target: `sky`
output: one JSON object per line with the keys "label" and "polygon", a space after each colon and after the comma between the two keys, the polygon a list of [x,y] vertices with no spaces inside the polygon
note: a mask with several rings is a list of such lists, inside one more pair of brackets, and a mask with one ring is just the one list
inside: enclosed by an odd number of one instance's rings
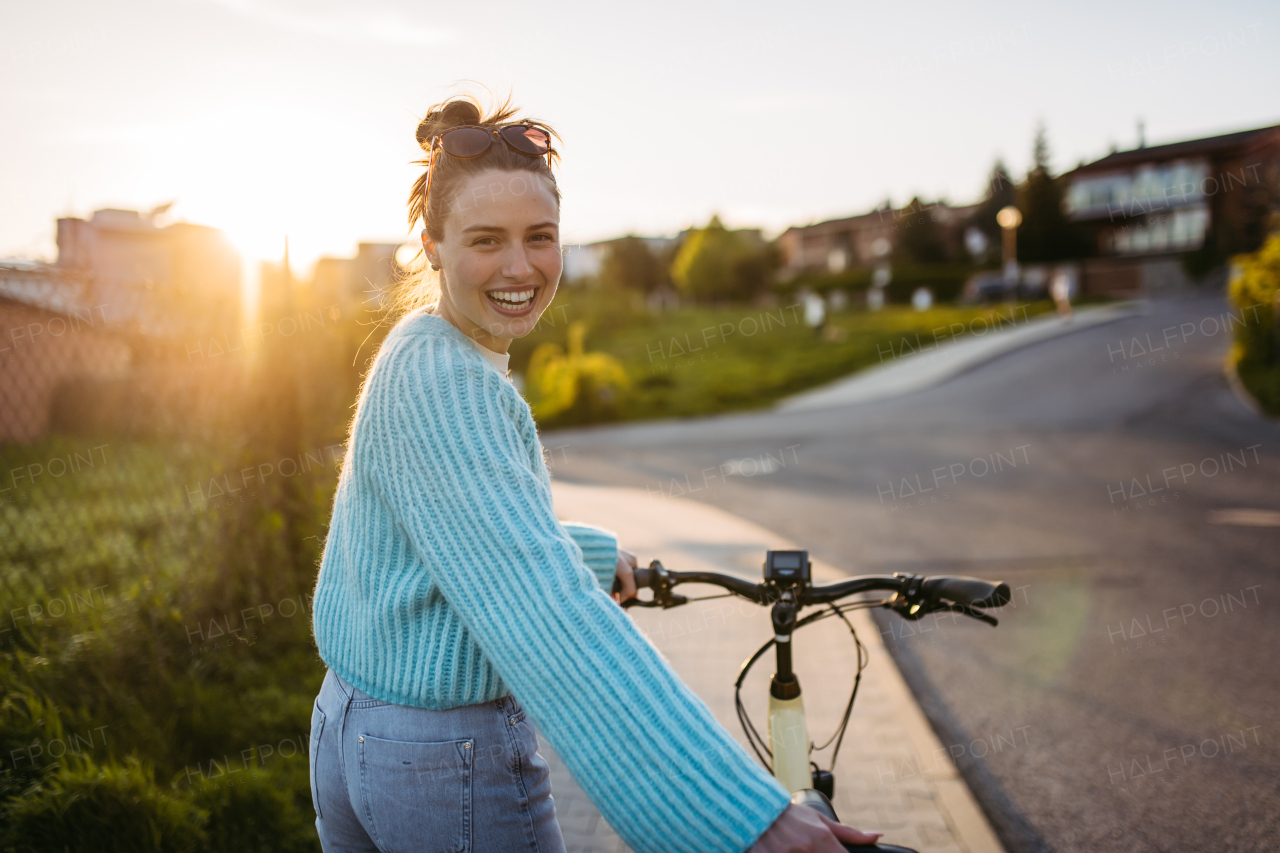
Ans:
{"label": "sky", "polygon": [[45,1],[5,4],[0,14],[0,180],[0,257],[54,258],[54,219],[110,206],[146,210],[172,201],[171,218],[224,228],[247,259],[277,257],[288,235],[296,271],[323,255],[352,255],[359,240],[412,240],[405,217],[405,196],[421,168],[413,129],[431,104],[482,85],[551,124],[561,135],[562,242],[569,245],[626,234],[669,235],[718,215],[732,227],[761,227],[773,235],[790,225],[864,212],[887,198],[902,206],[915,195],[965,204],[978,199],[997,156],[1019,177],[1027,168],[1036,125],[1044,123],[1056,172],[1135,144],[1140,119],[1149,145],[1280,123],[1280,2],[924,2],[895,4],[852,2],[457,3],[305,0],[114,0],[110,3]]}

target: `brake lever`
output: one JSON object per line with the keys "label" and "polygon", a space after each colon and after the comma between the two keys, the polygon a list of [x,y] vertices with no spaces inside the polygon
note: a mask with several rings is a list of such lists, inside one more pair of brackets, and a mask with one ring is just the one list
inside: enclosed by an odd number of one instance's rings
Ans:
{"label": "brake lever", "polygon": [[999,623],[997,618],[979,610],[965,605],[956,604],[940,605],[929,612],[939,612],[944,611],[959,612],[977,620],[982,621],[992,626],[998,626]]}
{"label": "brake lever", "polygon": [[910,621],[916,621],[931,613],[952,611],[960,613],[993,626],[998,626],[998,619],[974,608],[964,605],[954,604],[915,602],[909,598],[901,595],[898,595],[881,605],[896,612],[900,617]]}

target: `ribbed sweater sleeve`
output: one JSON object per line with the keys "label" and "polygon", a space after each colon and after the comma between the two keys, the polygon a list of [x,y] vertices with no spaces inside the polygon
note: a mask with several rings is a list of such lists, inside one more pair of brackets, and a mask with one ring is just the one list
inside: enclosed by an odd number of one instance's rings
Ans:
{"label": "ribbed sweater sleeve", "polygon": [[354,440],[363,471],[407,537],[421,571],[428,572],[511,692],[519,699],[605,818],[637,853],[739,853],[749,847],[789,804],[789,794],[741,748],[672,670],[583,564],[583,551],[555,516],[549,480],[528,407],[504,379],[442,335],[405,335],[384,343],[383,364],[370,377]]}
{"label": "ribbed sweater sleeve", "polygon": [[611,532],[595,526],[578,522],[566,521],[561,524],[582,551],[583,561],[596,577],[599,584],[606,592],[611,590],[616,571],[618,554],[618,545],[616,536]]}

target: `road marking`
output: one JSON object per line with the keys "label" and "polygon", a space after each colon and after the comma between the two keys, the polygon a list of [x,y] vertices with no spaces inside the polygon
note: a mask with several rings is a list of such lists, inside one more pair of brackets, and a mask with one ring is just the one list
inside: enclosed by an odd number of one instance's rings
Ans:
{"label": "road marking", "polygon": [[1232,508],[1211,511],[1206,517],[1209,524],[1254,527],[1280,527],[1280,511],[1244,508]]}

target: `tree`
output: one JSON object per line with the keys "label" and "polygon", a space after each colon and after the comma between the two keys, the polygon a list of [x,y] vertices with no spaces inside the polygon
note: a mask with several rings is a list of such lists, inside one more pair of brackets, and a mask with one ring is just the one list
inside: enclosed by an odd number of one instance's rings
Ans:
{"label": "tree", "polygon": [[603,285],[648,294],[667,282],[667,276],[661,260],[650,248],[646,240],[630,235],[611,243],[600,272],[600,280]]}
{"label": "tree", "polygon": [[926,206],[918,196],[911,200],[906,211],[897,218],[898,237],[897,248],[903,259],[920,264],[943,263],[948,260],[948,253],[942,232],[936,218],[933,206]]}
{"label": "tree", "polygon": [[685,295],[698,299],[714,299],[732,297],[735,283],[734,265],[745,252],[740,236],[724,228],[718,216],[713,216],[706,228],[692,230],[674,260],[671,272],[676,285]]}
{"label": "tree", "polygon": [[749,239],[741,233],[725,229],[718,216],[713,216],[705,228],[693,229],[677,253],[672,264],[671,276],[682,293],[697,300],[748,299],[767,286],[781,260],[775,248]]}
{"label": "tree", "polygon": [[783,260],[781,250],[774,241],[758,247],[740,256],[733,265],[733,274],[736,280],[736,288],[741,297],[748,298],[766,290],[773,281],[775,273],[781,268]]}
{"label": "tree", "polygon": [[1052,261],[1079,255],[1079,243],[1075,228],[1063,211],[1064,187],[1062,181],[1051,174],[1046,130],[1042,124],[1037,127],[1033,148],[1033,164],[1018,192],[1018,204],[1023,220],[1017,234],[1017,253],[1019,261],[1028,262]]}

